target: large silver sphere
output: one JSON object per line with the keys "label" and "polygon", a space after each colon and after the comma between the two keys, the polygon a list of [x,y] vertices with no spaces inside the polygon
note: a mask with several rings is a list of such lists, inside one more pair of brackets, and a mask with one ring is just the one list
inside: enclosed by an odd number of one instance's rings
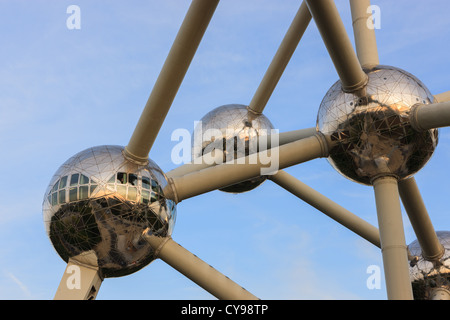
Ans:
{"label": "large silver sphere", "polygon": [[438,262],[430,262],[423,258],[419,242],[417,240],[411,243],[408,247],[410,253],[412,257],[410,261],[410,276],[415,300],[428,300],[432,298],[433,292],[437,289],[443,289],[450,292],[450,232],[446,231],[436,231],[437,235],[440,242],[443,246],[445,250],[443,255]]}
{"label": "large silver sphere", "polygon": [[171,236],[176,216],[176,207],[174,202],[164,197],[163,190],[167,183],[165,175],[151,159],[147,165],[138,165],[125,159],[122,153],[124,148],[120,146],[99,146],[82,151],[70,158],[57,170],[50,182],[44,198],[43,207],[43,217],[48,235],[54,247],[63,260],[67,261],[71,258],[85,263],[84,257],[93,253],[97,260],[94,264],[98,265],[104,277],[114,277],[123,276],[139,270],[155,259],[153,250],[147,242],[141,238],[142,232],[148,228],[155,234],[162,236]]}
{"label": "large silver sphere", "polygon": [[317,129],[321,132],[329,135],[336,144],[330,151],[329,161],[336,170],[349,179],[367,185],[371,185],[371,180],[381,174],[390,174],[402,179],[409,177],[421,169],[431,157],[437,145],[437,129],[421,132],[416,131],[410,126],[409,114],[412,106],[416,104],[428,104],[433,103],[434,97],[424,85],[414,76],[400,69],[388,66],[379,66],[367,71],[368,77],[367,92],[360,96],[342,91],[340,81],[336,82],[327,93],[320,106],[317,121]]}
{"label": "large silver sphere", "polygon": [[[205,115],[194,129],[193,144],[193,158],[197,158],[214,150],[221,150],[224,152],[223,157],[223,161],[232,161],[250,154],[257,152],[258,138],[263,135],[269,135],[274,127],[267,117],[261,114],[257,115],[249,111],[245,105],[235,104],[220,106]],[[232,193],[240,193],[252,190],[260,185],[266,180],[267,176],[260,176],[219,190]]]}

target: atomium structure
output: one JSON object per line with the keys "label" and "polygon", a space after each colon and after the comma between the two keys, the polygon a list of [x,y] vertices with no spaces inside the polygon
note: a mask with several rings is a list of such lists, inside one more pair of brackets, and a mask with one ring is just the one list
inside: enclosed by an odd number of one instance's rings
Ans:
{"label": "atomium structure", "polygon": [[[350,0],[356,48],[355,53],[333,0],[304,0],[249,105],[232,104],[217,107],[203,117],[194,131],[192,162],[165,173],[149,157],[149,153],[218,4],[219,0],[193,0],[128,145],[124,146],[98,146],[79,152],[62,164],[51,179],[44,196],[43,213],[47,233],[56,251],[68,265],[54,299],[94,299],[104,278],[125,276],[141,269],[156,259],[161,259],[219,299],[258,299],[255,295],[243,288],[179,245],[172,239],[178,202],[215,190],[235,193],[250,192],[268,179],[282,187],[381,249],[388,299],[450,299],[449,268],[450,232],[434,230],[414,177],[428,162],[438,145],[438,128],[450,125],[450,92],[434,95],[419,78],[397,67],[380,64],[374,30],[367,22],[371,21],[370,2],[366,0]],[[263,112],[267,103],[311,19],[315,21],[339,77],[338,81],[326,92],[318,110],[317,122],[314,127],[279,133]],[[286,173],[282,169],[318,158],[327,158],[331,165],[346,178],[374,189],[378,221],[378,229]],[[401,214],[402,201],[417,238],[412,244],[406,245]],[[68,288],[69,278],[74,269],[80,271],[81,289]],[[268,168],[261,156],[268,153],[277,157],[277,168]]]}

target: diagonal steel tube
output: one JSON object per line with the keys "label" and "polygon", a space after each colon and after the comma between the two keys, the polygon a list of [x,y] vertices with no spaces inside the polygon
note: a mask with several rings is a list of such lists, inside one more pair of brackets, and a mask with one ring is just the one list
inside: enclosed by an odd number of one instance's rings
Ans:
{"label": "diagonal steel tube", "polygon": [[152,91],[124,153],[129,159],[138,162],[146,163],[148,160],[148,155],[169,110],[203,36],[216,8],[218,4],[219,0],[193,0],[178,33]]}
{"label": "diagonal steel tube", "polygon": [[250,111],[258,114],[262,113],[279,80],[283,73],[311,20],[311,15],[305,2],[303,2],[300,7],[297,13],[275,55],[248,107]]}
{"label": "diagonal steel tube", "polygon": [[[205,155],[201,158],[197,158],[192,161],[174,169],[166,173],[167,177],[171,178],[181,176],[210,167],[214,165],[221,164],[223,161],[223,154],[222,150],[215,150],[216,153],[212,155],[211,154]],[[266,150],[271,148],[272,141],[278,142],[278,145],[283,145],[289,143],[315,135],[317,132],[316,128],[306,128],[308,129],[303,129],[285,132],[277,134],[274,138],[272,135],[267,136],[267,149],[264,145],[258,146],[260,151]]]}
{"label": "diagonal steel tube", "polygon": [[382,176],[377,178],[373,182],[377,212],[382,254],[387,292],[388,299],[393,300],[413,300],[413,295],[409,273],[408,252],[405,240],[399,195],[397,179],[391,176]]}
{"label": "diagonal steel tube", "polygon": [[326,47],[333,62],[342,84],[342,89],[347,92],[355,92],[364,88],[368,81],[368,77],[362,68],[352,45],[335,4],[333,0],[306,0],[307,4],[312,16],[315,21]]}
{"label": "diagonal steel tube", "polygon": [[330,143],[329,139],[320,133],[316,133],[315,135],[308,138],[303,139],[248,156],[229,163],[229,162],[177,177],[169,178],[169,184],[164,190],[164,194],[169,198],[177,202],[205,193],[257,177],[263,175],[269,175],[274,174],[278,170],[297,164],[318,158],[328,156],[328,147]]}
{"label": "diagonal steel tube", "polygon": [[355,44],[358,58],[362,67],[370,69],[379,64],[379,59],[374,26],[368,23],[372,16],[370,8],[370,0],[350,0],[351,11],[352,15]]}
{"label": "diagonal steel tube", "polygon": [[447,102],[450,101],[450,91],[445,92],[440,94],[438,94],[433,97],[435,98],[437,103],[443,102]]}
{"label": "diagonal steel tube", "polygon": [[279,170],[275,175],[270,176],[271,180],[280,186],[320,211],[347,228],[362,237],[376,246],[381,248],[379,232],[378,229],[339,205],[284,171]]}
{"label": "diagonal steel tube", "polygon": [[435,128],[445,127],[450,126],[450,101],[446,102],[424,105],[420,104],[413,106],[410,115],[410,121],[413,128],[419,131],[423,131]]}
{"label": "diagonal steel tube", "polygon": [[177,243],[171,238],[158,237],[154,235],[144,232],[143,237],[152,247],[155,251],[156,257],[162,260],[181,273],[217,298],[224,300],[258,300],[258,298],[246,290],[190,252]]}
{"label": "diagonal steel tube", "polygon": [[400,196],[410,221],[422,250],[422,254],[424,258],[430,261],[435,261],[441,258],[444,253],[444,249],[437,236],[426,208],[418,187],[415,178],[411,178],[402,180],[398,184]]}
{"label": "diagonal steel tube", "polygon": [[213,150],[215,151],[207,155],[202,156],[201,158],[191,162],[178,167],[166,173],[167,178],[173,178],[183,176],[195,172],[208,168],[215,165],[221,164],[223,161],[223,152],[220,150]]}

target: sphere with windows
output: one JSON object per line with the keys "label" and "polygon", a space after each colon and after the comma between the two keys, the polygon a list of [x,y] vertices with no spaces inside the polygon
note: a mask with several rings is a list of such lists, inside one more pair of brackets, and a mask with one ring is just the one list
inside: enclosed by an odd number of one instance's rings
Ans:
{"label": "sphere with windows", "polygon": [[341,81],[337,81],[326,94],[320,106],[317,119],[317,130],[331,137],[332,143],[328,160],[335,169],[344,176],[353,181],[367,185],[372,185],[372,180],[381,175],[388,175],[395,176],[400,179],[405,179],[412,176],[425,166],[433,154],[438,142],[438,129],[433,129],[422,131],[418,131],[413,128],[410,121],[410,114],[413,107],[417,104],[430,104],[434,102],[434,97],[424,84],[417,78],[404,70],[394,67],[380,65],[371,69],[365,70],[368,76],[368,82],[364,91],[351,93],[343,91]]}
{"label": "sphere with windows", "polygon": [[155,259],[154,252],[150,246],[141,236],[143,231],[147,229],[156,235],[166,237],[172,234],[176,216],[176,204],[164,196],[164,189],[167,185],[166,177],[162,170],[150,159],[146,165],[140,165],[126,159],[123,155],[123,146],[98,146],[83,151],[68,159],[56,172],[50,182],[44,197],[43,208],[43,216],[49,238],[60,257],[66,262],[70,259],[98,267],[103,277],[115,277],[127,275],[141,269]]}

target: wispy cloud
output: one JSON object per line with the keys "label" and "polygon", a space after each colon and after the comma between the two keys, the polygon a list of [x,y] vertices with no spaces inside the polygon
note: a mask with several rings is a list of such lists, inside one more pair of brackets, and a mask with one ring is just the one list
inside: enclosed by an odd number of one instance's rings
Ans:
{"label": "wispy cloud", "polygon": [[12,273],[10,272],[6,272],[7,277],[15,283],[20,289],[23,293],[26,298],[31,298],[31,293],[27,286],[21,281]]}

